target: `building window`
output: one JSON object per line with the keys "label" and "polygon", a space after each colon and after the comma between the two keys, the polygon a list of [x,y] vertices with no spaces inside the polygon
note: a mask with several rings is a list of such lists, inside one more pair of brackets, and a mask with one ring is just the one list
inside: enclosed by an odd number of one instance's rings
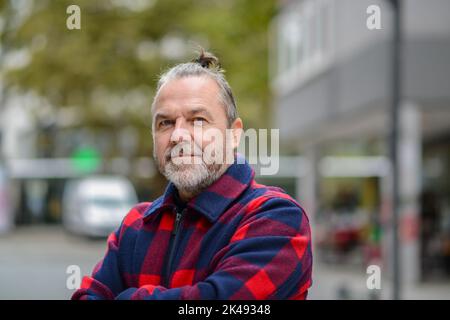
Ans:
{"label": "building window", "polygon": [[331,32],[333,13],[333,0],[323,0],[317,1],[308,0],[289,5],[276,19],[276,30],[277,44],[276,48],[271,48],[275,51],[276,67],[274,78],[275,86],[284,90],[294,86],[298,86],[303,82],[313,77],[328,65],[332,57]]}

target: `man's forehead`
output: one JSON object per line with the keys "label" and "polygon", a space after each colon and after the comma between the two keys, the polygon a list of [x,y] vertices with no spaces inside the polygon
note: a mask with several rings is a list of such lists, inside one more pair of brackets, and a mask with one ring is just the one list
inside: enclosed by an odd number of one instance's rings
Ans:
{"label": "man's forehead", "polygon": [[220,104],[218,86],[215,81],[206,77],[186,77],[183,78],[171,80],[162,87],[155,98],[153,111],[155,116],[159,114],[163,115],[181,112],[196,113],[205,112],[214,113],[223,108],[217,108]]}
{"label": "man's forehead", "polygon": [[212,78],[201,76],[203,77],[186,77],[170,80],[162,86],[158,93],[157,100],[162,101],[170,99],[211,99],[217,97],[218,92],[219,88],[216,82]]}
{"label": "man's forehead", "polygon": [[179,111],[188,115],[192,115],[203,114],[207,116],[208,117],[212,118],[212,115],[208,108],[201,105],[187,105],[180,109],[177,108],[177,109],[169,107],[164,108],[164,106],[155,111],[155,118],[166,118],[171,116],[175,113]]}

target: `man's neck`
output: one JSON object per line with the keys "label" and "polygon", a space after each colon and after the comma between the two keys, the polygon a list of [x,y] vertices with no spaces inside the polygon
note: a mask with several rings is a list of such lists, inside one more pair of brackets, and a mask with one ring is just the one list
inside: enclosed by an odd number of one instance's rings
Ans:
{"label": "man's neck", "polygon": [[[178,193],[179,197],[182,201],[187,202],[202,192],[206,188],[198,190],[197,190],[193,192],[190,192],[186,190],[178,189]],[[222,176],[231,165],[228,164],[223,167],[221,171],[223,171],[222,172],[218,178],[213,183],[215,182],[222,177]]]}
{"label": "man's neck", "polygon": [[187,202],[198,194],[199,193],[190,193],[185,191],[179,190],[178,192],[180,200],[184,202]]}

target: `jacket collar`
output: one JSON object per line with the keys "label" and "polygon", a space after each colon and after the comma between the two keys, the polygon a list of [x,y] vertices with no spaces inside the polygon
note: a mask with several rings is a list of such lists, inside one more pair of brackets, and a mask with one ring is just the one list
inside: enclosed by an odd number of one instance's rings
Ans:
{"label": "jacket collar", "polygon": [[[202,214],[211,222],[216,221],[229,205],[245,191],[249,186],[254,177],[254,171],[243,156],[237,153],[233,164],[231,164],[222,176],[197,196],[188,201],[187,207],[192,209]],[[169,182],[163,195],[154,201],[148,210],[144,214],[144,222],[155,216],[164,208],[175,207],[174,195],[177,189],[173,183]]]}

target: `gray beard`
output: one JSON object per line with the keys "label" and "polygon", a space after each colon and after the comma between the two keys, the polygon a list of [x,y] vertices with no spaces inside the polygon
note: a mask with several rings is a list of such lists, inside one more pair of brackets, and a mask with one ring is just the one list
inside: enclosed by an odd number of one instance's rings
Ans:
{"label": "gray beard", "polygon": [[195,196],[211,185],[221,177],[228,167],[226,164],[214,164],[208,165],[203,162],[199,164],[187,164],[175,165],[171,160],[167,161],[165,165],[162,166],[156,157],[155,158],[158,164],[159,171],[171,182],[176,186],[179,191]]}

